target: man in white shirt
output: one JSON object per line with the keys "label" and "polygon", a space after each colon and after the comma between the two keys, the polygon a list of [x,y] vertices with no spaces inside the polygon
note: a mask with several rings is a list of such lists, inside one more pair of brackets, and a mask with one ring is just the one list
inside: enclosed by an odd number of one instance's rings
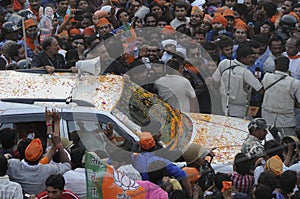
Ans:
{"label": "man in white shirt", "polygon": [[167,62],[167,73],[165,76],[161,77],[157,80],[155,82],[156,88],[157,86],[159,96],[165,101],[169,103],[172,107],[182,111],[185,112],[194,112],[197,110],[196,107],[197,101],[195,92],[189,80],[180,75],[179,70],[180,64],[176,59],[172,59]]}
{"label": "man in white shirt", "polygon": [[188,9],[188,6],[186,2],[176,2],[174,6],[175,19],[173,19],[170,23],[171,26],[175,29],[179,26],[183,24],[188,24],[190,22],[190,18],[188,17],[186,17]]}
{"label": "man in white shirt", "polygon": [[6,174],[8,168],[8,164],[7,159],[3,156],[5,155],[0,155],[0,198],[10,199],[23,198],[23,194],[21,185],[15,182],[10,181],[9,177]]}

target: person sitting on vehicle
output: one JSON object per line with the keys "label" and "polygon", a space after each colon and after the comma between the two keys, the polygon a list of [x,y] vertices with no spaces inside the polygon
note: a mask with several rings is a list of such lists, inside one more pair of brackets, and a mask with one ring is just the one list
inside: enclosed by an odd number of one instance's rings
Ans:
{"label": "person sitting on vehicle", "polygon": [[186,191],[189,196],[192,196],[192,192],[191,185],[189,181],[185,172],[174,164],[169,161],[169,160],[156,156],[153,152],[153,151],[155,147],[155,141],[150,132],[143,132],[140,137],[140,139],[139,143],[141,147],[142,151],[141,153],[132,155],[132,160],[134,168],[139,171],[141,175],[143,180],[149,180],[148,172],[148,168],[151,163],[158,160],[165,162],[166,166],[166,175],[169,175],[174,177],[180,181],[183,186],[184,190]]}
{"label": "person sitting on vehicle", "polygon": [[59,134],[60,116],[56,111],[52,112],[46,110],[45,115],[48,132],[52,131],[52,120],[53,118],[55,130],[52,134],[52,145],[50,149],[47,153],[45,157],[46,161],[50,162],[57,149],[59,153],[61,161],[61,164],[39,164],[43,154],[44,150],[41,140],[39,138],[35,138],[32,140],[27,138],[22,145],[23,150],[20,150],[20,155],[25,158],[21,160],[15,159],[9,159],[8,162],[9,168],[7,172],[11,180],[20,183],[24,192],[31,194],[36,194],[40,193],[46,189],[44,183],[47,177],[52,174],[62,174],[71,169],[71,164],[67,152],[63,148],[60,138]]}
{"label": "person sitting on vehicle", "polygon": [[16,130],[11,128],[5,128],[1,130],[0,131],[0,142],[2,146],[0,153],[1,154],[6,156],[7,155],[8,155],[10,159],[11,157],[18,158],[20,157],[19,153],[17,149],[18,134]]}
{"label": "person sitting on vehicle", "polygon": [[37,195],[37,198],[40,199],[60,198],[75,199],[79,199],[79,197],[72,192],[68,190],[64,190],[65,185],[65,181],[63,176],[60,174],[52,174],[47,178],[45,183],[46,189],[47,190]]}
{"label": "person sitting on vehicle", "polygon": [[58,53],[59,47],[58,41],[53,37],[48,37],[43,41],[42,45],[43,51],[39,53],[34,55],[31,63],[31,67],[34,68],[44,68],[49,73],[53,73],[55,69],[61,69],[65,67],[65,62],[64,57],[60,54]]}

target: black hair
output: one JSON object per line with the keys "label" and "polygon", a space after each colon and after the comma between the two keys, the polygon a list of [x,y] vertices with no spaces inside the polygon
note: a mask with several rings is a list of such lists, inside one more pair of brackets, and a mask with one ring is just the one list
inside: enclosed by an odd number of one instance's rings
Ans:
{"label": "black hair", "polygon": [[6,173],[8,169],[8,162],[6,158],[3,154],[0,154],[0,176],[2,176],[6,175]]}
{"label": "black hair", "polygon": [[21,159],[25,159],[25,151],[28,145],[30,144],[31,140],[32,139],[26,138],[21,140],[20,140],[17,146],[18,152],[19,150],[20,157]]}
{"label": "black hair", "polygon": [[147,18],[152,16],[155,20],[156,22],[155,27],[157,25],[158,19],[157,15],[153,13],[150,13],[146,14],[144,18],[144,21],[146,24]]}
{"label": "black hair", "polygon": [[12,128],[5,128],[1,130],[0,131],[0,141],[2,145],[2,148],[6,149],[10,149],[11,148],[15,145],[17,140],[17,136],[18,134],[16,130]]}
{"label": "black hair", "polygon": [[272,199],[273,197],[272,191],[270,187],[266,185],[260,184],[258,184],[254,186],[253,189],[255,189],[254,193],[253,193],[256,199]]}
{"label": "black hair", "polygon": [[273,41],[280,41],[282,44],[283,46],[284,42],[284,41],[281,36],[280,36],[276,34],[272,36],[271,36],[268,41],[268,46],[270,47],[271,46]]}
{"label": "black hair", "polygon": [[218,45],[216,43],[207,41],[201,46],[206,50],[213,50],[218,49]]}
{"label": "black hair", "polygon": [[262,25],[266,24],[270,26],[270,28],[271,32],[275,31],[275,26],[273,22],[269,21],[264,21]]}
{"label": "black hair", "polygon": [[263,9],[265,10],[268,17],[271,17],[276,14],[277,10],[277,7],[275,3],[271,2],[266,2],[261,5],[265,8]]}
{"label": "black hair", "polygon": [[258,42],[259,43],[263,43],[267,44],[268,42],[268,37],[264,35],[260,34],[254,36],[253,40]]}
{"label": "black hair", "polygon": [[218,45],[220,49],[223,49],[230,46],[232,47],[234,44],[231,38],[230,38],[226,36],[224,37],[223,37],[219,40]]}
{"label": "black hair", "polygon": [[80,148],[75,148],[77,149],[72,150],[70,154],[72,166],[72,169],[78,168],[82,168],[83,167],[82,160],[85,153],[85,150]]}
{"label": "black hair", "polygon": [[264,147],[265,151],[269,157],[271,157],[277,155],[283,160],[283,148],[281,144],[275,140],[268,140],[270,141],[265,142]]}
{"label": "black hair", "polygon": [[[178,71],[180,66],[180,62],[177,61],[177,59],[173,59],[175,58],[171,59],[166,63],[166,66]],[[172,71],[167,71],[170,72]]]}
{"label": "black hair", "polygon": [[261,173],[258,179],[258,183],[261,184],[268,186],[273,190],[271,191],[274,191],[276,187],[277,189],[279,186],[279,182],[275,175],[271,172],[269,171],[265,171]]}
{"label": "black hair", "polygon": [[186,2],[176,2],[174,5],[174,9],[175,11],[176,7],[181,8],[185,8],[186,12],[188,10],[188,6]]}
{"label": "black hair", "polygon": [[181,24],[183,25],[179,25],[176,29],[177,32],[184,34],[188,36],[191,36],[191,32],[189,28],[186,27],[186,24]]}
{"label": "black hair", "polygon": [[297,181],[297,171],[287,170],[280,175],[279,180],[280,188],[287,194],[292,193]]}
{"label": "black hair", "polygon": [[53,188],[61,190],[61,191],[64,190],[65,183],[65,179],[64,179],[63,175],[59,174],[53,174],[51,175],[47,178],[45,183],[46,187],[53,187]]}
{"label": "black hair", "polygon": [[13,43],[12,43],[6,51],[10,58],[15,58],[13,57],[18,56],[18,50],[23,47],[22,46],[21,44]]}
{"label": "black hair", "polygon": [[238,12],[239,15],[243,15],[247,16],[248,12],[247,10],[247,6],[243,4],[239,4],[241,3],[237,4],[233,7],[233,10]]}
{"label": "black hair", "polygon": [[236,59],[239,61],[241,61],[241,59],[250,55],[253,54],[253,50],[252,49],[247,43],[248,42],[244,42],[240,44],[239,45],[236,51]]}
{"label": "black hair", "polygon": [[220,191],[223,187],[223,186],[222,182],[225,181],[232,181],[230,176],[228,174],[224,173],[221,173],[220,172],[216,173],[213,177],[214,183],[216,188]]}
{"label": "black hair", "polygon": [[48,47],[50,47],[52,43],[52,41],[56,38],[52,37],[49,37],[47,38],[43,41],[42,46],[43,50],[46,51]]}
{"label": "black hair", "polygon": [[86,38],[86,40],[87,45],[89,46],[93,43],[92,42],[98,39],[100,41],[98,36],[94,35],[92,35]]}
{"label": "black hair", "polygon": [[274,60],[275,66],[275,70],[278,70],[283,72],[287,72],[289,70],[289,66],[290,62],[289,58],[284,56],[278,56],[280,57],[276,57]]}
{"label": "black hair", "polygon": [[250,170],[252,165],[251,166],[251,161],[246,155],[242,153],[237,153],[239,154],[236,154],[234,161],[234,165],[236,169],[236,172],[242,175],[244,175],[248,174]]}
{"label": "black hair", "polygon": [[126,9],[122,8],[118,10],[116,14],[116,18],[119,19],[120,14],[124,12],[126,12],[128,15],[128,11],[127,13]]}
{"label": "black hair", "polygon": [[151,182],[156,184],[165,176],[166,170],[166,163],[160,160],[155,160],[157,161],[154,161],[149,165],[147,169],[149,180]]}
{"label": "black hair", "polygon": [[77,35],[73,36],[71,40],[72,42],[79,39],[83,39],[84,42],[85,40],[85,39],[83,35]]}
{"label": "black hair", "polygon": [[153,7],[157,6],[161,8],[163,10],[164,10],[162,6],[153,1],[154,2],[150,3],[149,7],[152,12]]}
{"label": "black hair", "polygon": [[260,47],[259,41],[258,43],[256,40],[249,40],[251,41],[247,41],[248,46],[252,48],[256,48],[255,49]]}

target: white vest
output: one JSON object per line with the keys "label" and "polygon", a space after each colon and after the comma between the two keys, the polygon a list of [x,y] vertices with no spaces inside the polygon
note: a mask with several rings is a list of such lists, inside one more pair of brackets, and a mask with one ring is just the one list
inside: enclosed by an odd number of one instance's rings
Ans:
{"label": "white vest", "polygon": [[[289,76],[288,76],[283,79],[279,81],[265,91],[264,97],[262,105],[262,108],[268,111],[276,113],[289,114],[293,114],[294,112],[295,97],[291,95],[291,88],[292,84],[295,79]],[[278,74],[275,70],[275,73],[266,73],[264,78],[263,85],[264,83],[264,88],[268,87],[270,85],[281,77],[282,77],[282,74]]]}
{"label": "white vest", "polygon": [[[226,97],[228,90],[228,85],[229,87],[229,104],[242,105],[247,105],[248,103],[248,98],[251,91],[251,87],[244,82],[244,74],[247,70],[248,69],[241,66],[237,62],[228,60],[227,59],[222,61],[219,65],[219,72],[221,73],[220,92],[222,96],[222,98]],[[222,99],[222,103],[226,103],[226,99]]]}

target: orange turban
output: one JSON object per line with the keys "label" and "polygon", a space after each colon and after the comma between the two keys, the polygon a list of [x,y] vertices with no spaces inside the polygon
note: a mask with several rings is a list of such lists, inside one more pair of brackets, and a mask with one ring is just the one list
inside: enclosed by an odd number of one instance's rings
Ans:
{"label": "orange turban", "polygon": [[81,35],[81,31],[78,29],[74,28],[70,30],[69,33],[71,35]]}
{"label": "orange turban", "polygon": [[240,29],[246,31],[248,30],[248,26],[247,25],[244,21],[240,19],[236,19],[235,22],[234,30],[235,29]]}
{"label": "orange turban", "polygon": [[34,19],[30,18],[31,19],[26,20],[24,24],[25,24],[25,30],[28,28],[32,26],[37,26],[37,25]]}
{"label": "orange turban", "polygon": [[139,146],[140,144],[141,148],[148,150],[154,147],[155,145],[155,141],[151,133],[149,132],[143,132],[140,137]]}
{"label": "orange turban", "polygon": [[213,18],[208,14],[205,14],[204,17],[203,22],[205,22],[211,24],[212,24],[212,22]]}
{"label": "orange turban", "polygon": [[199,10],[201,9],[197,6],[193,6],[191,11],[191,15],[195,14],[199,14],[202,18],[204,14],[202,10]]}
{"label": "orange turban", "polygon": [[83,34],[83,35],[87,36],[96,35],[96,33],[93,28],[89,27],[88,27],[84,29]]}
{"label": "orange turban", "polygon": [[229,9],[225,10],[225,11],[223,15],[224,17],[229,16],[234,17],[234,11]]}
{"label": "orange turban", "polygon": [[168,25],[164,26],[164,27],[162,31],[163,34],[175,34],[175,30],[172,26]]}
{"label": "orange turban", "polygon": [[25,156],[26,160],[33,162],[39,160],[39,159],[43,153],[43,147],[40,139],[36,138],[37,139],[33,139],[29,145],[27,147],[25,151]]}
{"label": "orange turban", "polygon": [[212,21],[212,23],[218,23],[216,22],[223,23],[221,24],[225,27],[227,24],[227,19],[223,16],[220,14],[216,15],[216,16]]}
{"label": "orange turban", "polygon": [[110,25],[110,22],[105,18],[100,18],[98,21],[97,28],[105,25]]}

